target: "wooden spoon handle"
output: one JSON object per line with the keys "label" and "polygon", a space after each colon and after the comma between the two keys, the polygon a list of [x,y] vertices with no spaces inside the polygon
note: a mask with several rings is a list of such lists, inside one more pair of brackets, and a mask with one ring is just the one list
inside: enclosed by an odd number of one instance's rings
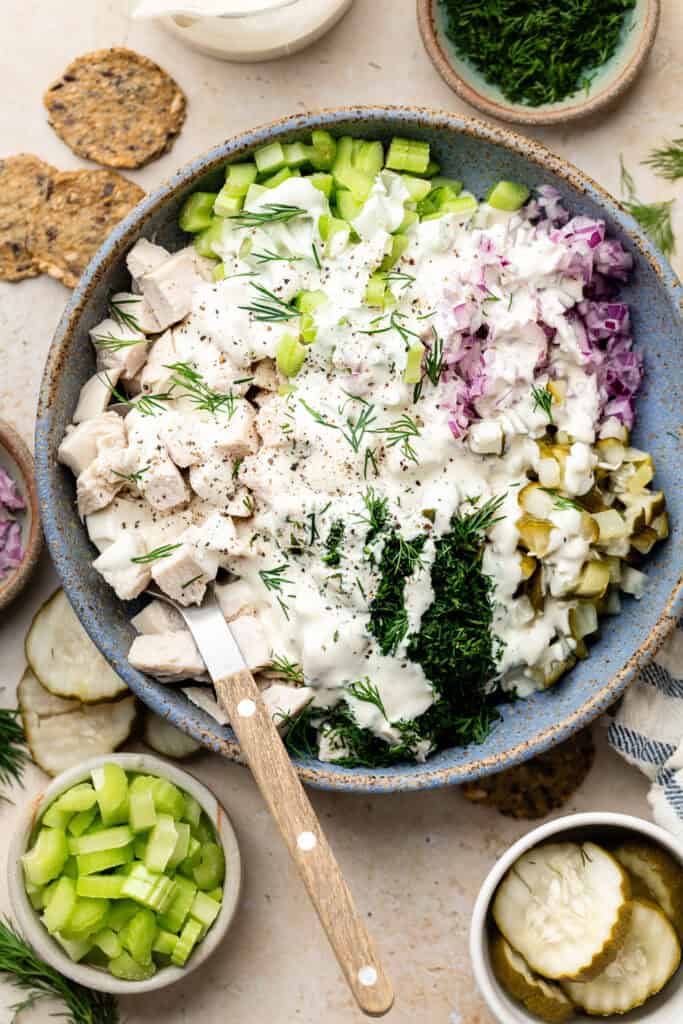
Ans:
{"label": "wooden spoon handle", "polygon": [[229,677],[214,680],[217,697],[227,714],[254,777],[295,863],[351,990],[361,1010],[370,1016],[382,1016],[393,1005],[393,991],[338,865],[270,714],[264,703],[251,673],[245,669]]}

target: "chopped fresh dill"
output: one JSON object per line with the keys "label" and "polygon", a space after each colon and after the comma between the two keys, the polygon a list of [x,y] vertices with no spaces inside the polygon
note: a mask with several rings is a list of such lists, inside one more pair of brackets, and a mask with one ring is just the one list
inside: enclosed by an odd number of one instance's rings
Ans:
{"label": "chopped fresh dill", "polygon": [[541,490],[554,498],[554,509],[559,510],[566,510],[573,509],[581,512],[585,511],[583,507],[578,501],[566,496],[560,494],[556,489],[541,486]]}
{"label": "chopped fresh dill", "polygon": [[373,704],[388,722],[387,713],[377,686],[371,683],[367,676],[364,680],[351,683],[347,687],[347,691],[358,700],[367,703]]}
{"label": "chopped fresh dill", "polygon": [[414,283],[416,279],[415,276],[408,273],[397,271],[388,271],[383,274],[384,280],[388,283],[397,283],[401,288],[405,288]]}
{"label": "chopped fresh dill", "polygon": [[277,600],[286,619],[289,619],[289,615],[287,605],[282,595],[282,589],[284,584],[293,585],[293,581],[285,576],[289,566],[288,562],[269,570],[259,570],[259,575],[263,583],[267,590],[275,592]]}
{"label": "chopped fresh dill", "polygon": [[317,423],[331,429],[338,430],[356,454],[358,453],[365,433],[371,429],[371,425],[375,422],[375,407],[360,397],[350,396],[351,400],[361,404],[361,409],[357,416],[348,415],[345,422],[346,428],[329,420],[318,411],[314,409],[303,399],[299,399],[300,403]]}
{"label": "chopped fresh dill", "polygon": [[650,166],[660,177],[673,182],[683,177],[683,137],[667,141],[664,146],[653,149],[648,157],[643,163]]}
{"label": "chopped fresh dill", "polygon": [[127,311],[124,307],[138,304],[143,301],[142,296],[131,296],[125,299],[121,298],[117,299],[112,295],[108,301],[108,311],[111,319],[115,320],[118,324],[131,330],[140,331],[139,321],[133,313]]}
{"label": "chopped fresh dill", "polygon": [[291,262],[300,261],[302,257],[287,255],[282,255],[272,250],[265,249],[261,252],[253,251],[249,254],[260,264],[272,262]]}
{"label": "chopped fresh dill", "polygon": [[427,345],[426,352],[423,363],[424,367],[424,373],[419,382],[415,385],[413,395],[413,402],[416,403],[422,395],[425,376],[430,381],[434,387],[438,386],[443,370],[443,361],[444,351],[443,340],[438,334],[435,328],[432,326],[433,341],[431,345]]}
{"label": "chopped fresh dill", "polygon": [[181,589],[185,589],[193,584],[202,578],[203,574],[204,573],[200,573],[195,576],[181,584]]}
{"label": "chopped fresh dill", "polygon": [[386,333],[392,330],[396,331],[402,339],[406,347],[410,347],[412,337],[419,340],[420,337],[418,333],[408,328],[404,325],[403,321],[407,319],[407,315],[394,310],[389,316],[388,323],[384,324],[387,315],[383,315],[374,319],[370,324],[382,324],[382,326],[376,326],[369,330],[361,331],[358,333],[371,336]]}
{"label": "chopped fresh dill", "polygon": [[140,483],[145,473],[150,469],[149,464],[139,470],[126,474],[118,472],[114,470],[112,474],[130,483]]}
{"label": "chopped fresh dill", "polygon": [[115,352],[142,344],[146,344],[147,340],[145,337],[128,339],[115,337],[114,335],[93,335],[92,340],[96,347],[102,351]]}
{"label": "chopped fresh dill", "polygon": [[318,270],[322,270],[322,265],[320,259],[317,247],[314,242],[312,245],[312,253],[315,264]]}
{"label": "chopped fresh dill", "polygon": [[370,467],[374,472],[375,477],[379,477],[379,471],[376,459],[376,454],[373,448],[367,447],[365,451],[363,470],[363,477],[366,481]]}
{"label": "chopped fresh dill", "polygon": [[293,662],[283,655],[277,655],[273,654],[268,670],[283,676],[291,682],[298,685],[303,685],[305,681],[304,674],[301,667],[298,663]]}
{"label": "chopped fresh dill", "polygon": [[418,459],[415,450],[410,442],[410,438],[420,436],[420,431],[417,423],[407,413],[403,413],[398,419],[388,426],[376,430],[373,432],[385,434],[386,438],[385,445],[390,448],[400,444],[403,455],[413,463],[418,464]]}
{"label": "chopped fresh dill", "polygon": [[375,596],[370,604],[370,619],[368,627],[369,631],[375,638],[383,655],[394,655],[398,647],[408,632],[409,625],[407,612],[404,602],[404,592],[406,582],[420,562],[420,555],[426,541],[425,534],[408,541],[395,531],[385,540],[379,566],[380,579]]}
{"label": "chopped fresh dill", "polygon": [[388,498],[378,496],[370,485],[362,496],[364,506],[368,514],[359,518],[368,524],[369,529],[366,538],[366,544],[371,544],[377,536],[387,528],[389,520]]}
{"label": "chopped fresh dill", "polygon": [[106,373],[102,383],[106,383],[111,395],[119,403],[127,405],[139,411],[142,415],[153,416],[165,409],[163,403],[177,397],[173,393],[173,384],[168,392],[141,395],[131,399],[118,390]]}
{"label": "chopped fresh dill", "polygon": [[259,227],[269,223],[284,223],[305,214],[306,210],[298,206],[276,203],[265,204],[256,211],[243,211],[230,218],[231,222],[242,228]]}
{"label": "chopped fresh dill", "polygon": [[183,389],[182,395],[190,399],[198,410],[209,412],[215,416],[217,412],[225,410],[230,418],[234,415],[236,404],[235,397],[232,391],[226,394],[217,392],[210,388],[199,373],[187,363],[178,362],[171,364],[165,364],[165,368],[173,370],[172,386]]}
{"label": "chopped fresh dill", "polygon": [[246,510],[250,516],[253,515],[255,507],[253,496],[249,493],[243,497],[243,505]]}
{"label": "chopped fresh dill", "polygon": [[533,400],[533,410],[540,408],[548,418],[550,424],[554,423],[553,418],[552,410],[553,394],[545,387],[541,388],[536,386],[532,386],[531,393]]}
{"label": "chopped fresh dill", "polygon": [[621,180],[621,191],[626,194],[627,199],[622,201],[622,205],[649,235],[655,244],[667,258],[672,257],[676,246],[672,222],[672,210],[675,200],[661,201],[648,204],[644,203],[637,197],[634,179],[624,164],[623,156],[620,156]]}
{"label": "chopped fresh dill", "polygon": [[250,305],[242,305],[237,308],[248,311],[255,320],[261,322],[282,322],[298,317],[300,313],[293,304],[280,298],[260,283],[251,281],[250,286],[258,295]]}
{"label": "chopped fresh dill", "polygon": [[21,781],[25,763],[29,760],[24,733],[20,719],[20,714],[18,710],[8,709],[0,709],[0,783],[6,784],[12,781],[17,782]]}
{"label": "chopped fresh dill", "polygon": [[180,543],[163,545],[143,555],[131,558],[131,562],[138,564],[148,564],[169,556],[176,550],[182,546]]}
{"label": "chopped fresh dill", "polygon": [[332,524],[329,532],[324,544],[325,552],[321,557],[323,562],[330,567],[338,567],[341,562],[341,547],[345,533],[345,525],[342,520],[336,519]]}

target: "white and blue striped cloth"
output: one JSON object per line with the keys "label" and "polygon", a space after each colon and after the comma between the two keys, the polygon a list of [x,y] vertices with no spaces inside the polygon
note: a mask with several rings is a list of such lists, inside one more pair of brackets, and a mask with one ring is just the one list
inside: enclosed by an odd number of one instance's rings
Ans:
{"label": "white and blue striped cloth", "polygon": [[681,619],[656,656],[627,691],[608,730],[608,738],[611,746],[631,764],[640,769],[652,782],[648,797],[655,819],[659,824],[683,838],[683,619]]}

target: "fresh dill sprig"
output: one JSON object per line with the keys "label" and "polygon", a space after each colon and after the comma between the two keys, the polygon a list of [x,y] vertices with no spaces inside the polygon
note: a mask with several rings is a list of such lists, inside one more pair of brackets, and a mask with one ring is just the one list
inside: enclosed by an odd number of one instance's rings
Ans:
{"label": "fresh dill sprig", "polygon": [[214,415],[220,411],[226,410],[229,420],[235,413],[235,397],[232,391],[226,394],[217,392],[210,388],[199,373],[188,364],[183,362],[172,363],[164,366],[173,371],[172,386],[183,389],[182,396],[189,398],[198,410],[206,411]]}
{"label": "fresh dill sprig", "polygon": [[373,448],[367,447],[365,451],[363,470],[363,477],[366,481],[370,467],[374,472],[375,477],[379,477],[379,471],[376,458],[376,454]]}
{"label": "fresh dill sprig", "polygon": [[410,442],[410,438],[421,436],[417,422],[404,412],[397,420],[385,427],[379,428],[374,432],[386,435],[385,445],[390,448],[400,444],[403,455],[413,463],[418,464],[418,459],[415,450]]}
{"label": "fresh dill sprig", "polygon": [[473,512],[465,516],[457,515],[452,524],[452,528],[457,534],[460,541],[470,543],[473,539],[478,538],[494,525],[505,517],[497,515],[505,500],[505,494],[489,499]]}
{"label": "fresh dill sprig", "polygon": [[649,204],[644,203],[637,197],[634,179],[624,164],[623,156],[620,156],[621,180],[621,187],[622,193],[626,193],[627,199],[622,201],[622,205],[649,235],[655,244],[667,258],[673,255],[675,248],[675,241],[672,222],[672,210],[675,200],[661,201]]}
{"label": "fresh dill sprig", "polygon": [[248,311],[255,320],[261,322],[282,322],[298,317],[300,313],[293,304],[280,298],[274,293],[258,282],[249,281],[250,285],[258,295],[250,305],[242,305],[237,308]]}
{"label": "fresh dill sprig", "polygon": [[325,552],[321,557],[323,562],[330,567],[338,567],[341,562],[341,547],[345,533],[345,523],[341,520],[337,519],[332,524],[329,532],[324,544]]}
{"label": "fresh dill sprig", "polygon": [[24,732],[19,718],[20,714],[18,710],[10,709],[0,709],[0,783],[21,782],[25,763],[29,760]]}
{"label": "fresh dill sprig", "polygon": [[339,431],[357,455],[365,433],[371,430],[371,426],[376,418],[374,406],[361,397],[349,396],[351,400],[360,403],[362,408],[356,417],[348,415],[345,422],[346,429],[342,426],[328,419],[312,407],[303,399],[299,399],[300,403],[318,424]]}
{"label": "fresh dill sprig", "polygon": [[146,337],[130,339],[120,338],[110,335],[93,335],[92,340],[96,347],[102,351],[117,352],[127,348],[136,346],[142,344],[146,344],[147,340]]}
{"label": "fresh dill sprig", "polygon": [[116,1001],[113,996],[87,988],[65,978],[49,965],[43,962],[19,934],[13,930],[9,923],[0,921],[0,976],[4,976],[8,982],[25,994],[21,1002],[10,1008],[13,1012],[13,1020],[23,1010],[32,1007],[39,999],[54,998],[64,1004],[64,1012],[59,1016],[69,1024],[119,1024],[120,1018]]}
{"label": "fresh dill sprig", "polygon": [[414,275],[399,271],[388,271],[383,274],[384,280],[388,283],[397,283],[401,288],[405,288],[415,282],[416,278]]}
{"label": "fresh dill sprig", "polygon": [[200,573],[181,584],[181,589],[185,589],[193,584],[202,578],[203,574],[204,573]]}
{"label": "fresh dill sprig", "polygon": [[127,405],[139,411],[142,415],[153,416],[164,409],[163,403],[178,397],[173,392],[173,384],[167,392],[140,395],[133,400],[118,390],[106,373],[103,377],[112,397],[119,403]]}
{"label": "fresh dill sprig", "polygon": [[282,255],[272,250],[265,249],[261,252],[253,251],[249,254],[260,264],[263,264],[271,262],[291,262],[300,261],[302,257],[294,256]]}
{"label": "fresh dill sprig", "polygon": [[285,584],[292,585],[293,581],[285,576],[289,566],[288,562],[272,569],[264,570],[259,570],[259,575],[263,583],[267,590],[275,592],[277,600],[286,618],[289,619],[288,607],[282,596],[282,589]]}
{"label": "fresh dill sprig", "polygon": [[416,332],[406,327],[403,321],[407,319],[407,315],[394,310],[389,316],[389,323],[384,325],[386,315],[375,318],[371,323],[384,324],[383,326],[372,327],[371,329],[358,332],[361,334],[372,336],[382,334],[394,330],[399,334],[406,347],[410,347],[411,342],[411,338],[420,340],[420,335]]}
{"label": "fresh dill sprig", "polygon": [[552,411],[553,394],[545,387],[541,388],[536,386],[532,386],[531,393],[533,400],[533,410],[540,408],[548,418],[550,424],[554,423]]}
{"label": "fresh dill sprig", "polygon": [[305,209],[294,205],[275,203],[264,204],[258,211],[243,211],[230,218],[231,224],[244,228],[259,227],[269,223],[285,223],[306,213]]}
{"label": "fresh dill sprig", "polygon": [[145,473],[150,469],[149,464],[139,470],[126,474],[114,470],[112,474],[123,480],[133,483],[140,483]]}
{"label": "fresh dill sprig", "polygon": [[416,403],[422,395],[424,380],[425,376],[429,379],[433,386],[438,386],[443,370],[443,363],[444,349],[443,340],[438,334],[435,328],[432,326],[433,339],[433,343],[427,346],[426,354],[423,361],[424,365],[424,373],[419,382],[415,385],[413,395],[413,402]]}
{"label": "fresh dill sprig", "polygon": [[669,181],[676,181],[683,176],[683,137],[667,141],[664,146],[653,149],[647,159],[642,162],[652,168],[656,174]]}
{"label": "fresh dill sprig", "polygon": [[376,707],[388,722],[387,713],[377,686],[371,683],[367,676],[364,680],[351,683],[347,687],[348,692],[359,701],[372,704]]}
{"label": "fresh dill sprig", "polygon": [[318,270],[322,270],[322,266],[317,247],[314,242],[312,244],[312,253],[315,265]]}
{"label": "fresh dill sprig", "polygon": [[275,672],[286,678],[291,682],[298,685],[303,685],[305,681],[304,674],[300,664],[293,662],[283,655],[276,655],[274,654],[269,665],[267,667],[267,671]]}
{"label": "fresh dill sprig", "polygon": [[148,564],[169,556],[176,550],[182,546],[180,543],[162,545],[143,555],[130,558],[132,563],[139,564]]}
{"label": "fresh dill sprig", "polygon": [[108,311],[111,319],[115,320],[118,324],[131,330],[141,331],[138,320],[133,313],[129,312],[123,307],[137,304],[143,301],[142,296],[131,296],[126,299],[120,298],[116,300],[112,294],[108,301]]}
{"label": "fresh dill sprig", "polygon": [[566,510],[573,509],[581,512],[585,511],[582,505],[577,501],[567,496],[561,495],[555,488],[541,487],[542,492],[543,491],[554,499],[554,509],[559,510]]}
{"label": "fresh dill sprig", "polygon": [[366,539],[366,544],[371,544],[374,539],[387,528],[389,520],[388,498],[378,496],[370,485],[362,496],[363,503],[368,515],[358,517],[370,527]]}

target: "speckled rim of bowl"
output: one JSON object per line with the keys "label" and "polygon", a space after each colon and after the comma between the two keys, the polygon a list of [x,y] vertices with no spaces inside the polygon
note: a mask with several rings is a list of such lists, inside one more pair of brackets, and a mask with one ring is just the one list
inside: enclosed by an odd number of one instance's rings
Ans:
{"label": "speckled rim of bowl", "polygon": [[[140,753],[105,755],[90,759],[60,774],[45,789],[28,804],[13,834],[7,857],[7,873],[10,902],[20,931],[42,959],[67,977],[88,988],[117,995],[139,994],[166,987],[185,978],[205,961],[219,946],[233,921],[239,904],[242,882],[241,858],[236,834],[225,810],[206,786],[187,772],[156,757]],[[182,968],[171,965],[160,969],[151,979],[135,982],[121,980],[97,968],[72,961],[46,930],[26,894],[20,857],[24,853],[36,821],[52,802],[65,790],[87,779],[92,768],[114,762],[126,770],[156,775],[167,779],[196,799],[213,823],[219,836],[225,853],[226,871],[222,906],[216,921]]]}
{"label": "speckled rim of bowl", "polygon": [[627,91],[634,82],[654,44],[661,15],[661,0],[645,0],[646,8],[641,21],[639,42],[630,58],[623,66],[616,78],[611,78],[603,88],[572,105],[548,105],[538,108],[517,104],[499,102],[485,95],[475,87],[472,81],[456,70],[447,51],[443,45],[435,22],[434,5],[439,0],[417,0],[417,13],[418,25],[424,46],[431,61],[442,78],[463,100],[484,113],[493,117],[515,123],[529,125],[552,125],[563,124],[601,111],[613,103]]}
{"label": "speckled rim of bowl", "polygon": [[[505,994],[492,971],[489,955],[489,909],[498,886],[507,872],[523,853],[545,841],[582,830],[620,829],[659,844],[683,865],[683,842],[661,827],[644,819],[624,814],[608,812],[590,812],[562,817],[546,823],[528,833],[511,846],[490,871],[480,889],[471,918],[469,949],[471,962],[476,984],[490,1011],[501,1024],[539,1024],[539,1018],[527,1012],[521,1004],[515,1003]],[[638,1009],[638,1020],[652,1020],[652,1024],[668,1024],[672,1007],[671,996],[676,999],[677,1020],[683,1019],[683,964],[676,973],[681,977],[674,993],[669,987],[674,979],[658,995]],[[668,1008],[666,1016],[658,1014],[642,1016],[649,1006],[656,1010],[662,1009],[665,1004]],[[629,1013],[625,1019],[634,1020]]]}
{"label": "speckled rim of bowl", "polygon": [[19,522],[23,516],[28,520],[26,528],[22,528],[22,539],[24,546],[24,557],[19,566],[3,579],[0,579],[0,611],[8,606],[26,586],[37,566],[43,545],[43,538],[33,456],[24,441],[13,427],[4,420],[0,420],[0,445],[21,473],[21,478],[18,482],[22,493],[27,502],[27,510],[18,514]]}
{"label": "speckled rim of bowl", "polygon": [[[260,145],[304,130],[333,129],[340,122],[394,118],[399,128],[403,121],[422,120],[432,128],[441,128],[495,143],[564,179],[575,190],[594,194],[616,218],[669,294],[670,300],[683,312],[683,287],[669,264],[638,224],[605,189],[578,168],[537,141],[505,127],[439,109],[393,105],[375,106],[360,105],[316,110],[279,119],[233,137],[194,159],[144,199],[114,230],[90,263],[65,309],[48,354],[38,401],[36,445],[39,493],[46,540],[67,595],[96,645],[103,644],[98,625],[89,619],[87,599],[72,576],[62,572],[62,540],[42,496],[49,492],[49,413],[54,385],[81,315],[103,272],[123,256],[137,239],[146,222],[174,196],[185,193],[193,183],[231,160],[238,160]],[[332,765],[323,767],[295,764],[302,781],[318,788],[355,793],[410,791],[458,784],[517,765],[565,740],[612,705],[660,647],[683,610],[683,573],[679,578],[648,637],[625,664],[581,706],[530,741],[523,742],[505,752],[503,764],[499,753],[478,759],[475,769],[459,766],[431,768],[421,764],[419,774],[402,777],[399,785],[394,777],[366,771],[361,778],[338,770]],[[218,737],[198,728],[186,730],[198,741],[231,760],[242,761],[239,744],[233,739]],[[140,674],[126,663],[115,667],[135,692],[140,691]]]}

